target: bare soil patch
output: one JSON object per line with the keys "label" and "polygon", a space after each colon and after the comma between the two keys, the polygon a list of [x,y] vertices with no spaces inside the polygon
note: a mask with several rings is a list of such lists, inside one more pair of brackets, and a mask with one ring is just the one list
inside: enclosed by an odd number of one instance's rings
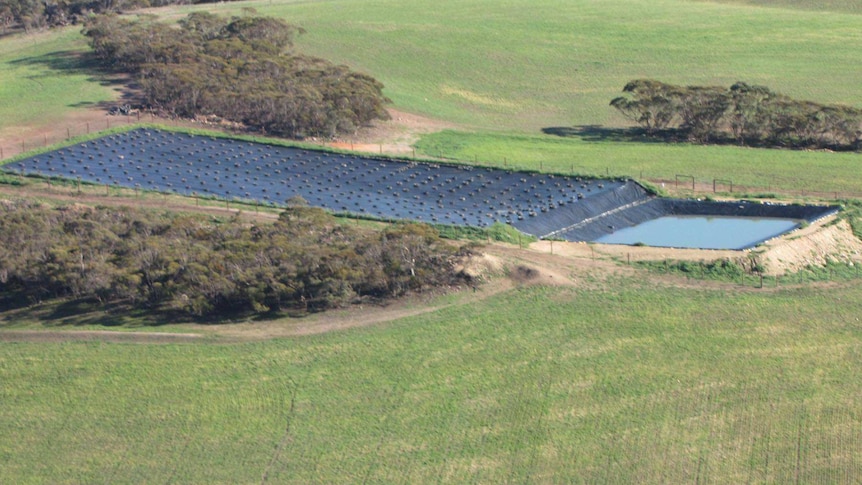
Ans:
{"label": "bare soil patch", "polygon": [[421,135],[457,127],[457,125],[394,109],[388,109],[391,119],[387,121],[377,121],[371,126],[361,128],[354,135],[342,136],[325,144],[330,147],[354,151],[387,154],[415,154],[412,145],[419,139]]}
{"label": "bare soil patch", "polygon": [[781,275],[802,270],[809,266],[823,266],[829,263],[862,264],[862,241],[855,237],[849,224],[846,220],[838,220],[833,217],[768,242],[762,255],[762,263],[766,269],[766,273],[772,275]]}
{"label": "bare soil patch", "polygon": [[633,246],[593,244],[594,251],[624,262],[675,260],[706,262],[722,260],[728,260],[746,263],[753,259],[764,267],[766,276],[780,275],[801,270],[808,266],[822,266],[830,262],[854,263],[862,262],[862,242],[854,236],[848,223],[834,216],[830,216],[805,227],[771,240],[756,248],[744,251],[660,248],[641,246]]}

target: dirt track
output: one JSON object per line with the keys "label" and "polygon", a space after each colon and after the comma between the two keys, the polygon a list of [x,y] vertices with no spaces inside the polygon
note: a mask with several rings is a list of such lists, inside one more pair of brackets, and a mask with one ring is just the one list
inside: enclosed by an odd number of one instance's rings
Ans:
{"label": "dirt track", "polygon": [[206,335],[185,333],[145,332],[92,331],[70,330],[56,331],[42,330],[0,330],[0,342],[13,342],[17,341],[36,342],[92,341],[119,343],[186,343],[206,341],[212,341]]}
{"label": "dirt track", "polygon": [[[475,290],[468,288],[452,289],[455,303],[437,304],[432,296],[413,297],[383,306],[367,306],[298,318],[287,318],[266,322],[241,323],[195,328],[196,333],[134,332],[60,330],[0,330],[0,341],[100,341],[130,343],[230,343],[314,334],[379,324],[439,310],[447,306],[467,304],[501,293],[520,285],[558,285],[584,289],[602,285],[611,277],[634,277],[638,270],[624,263],[645,260],[679,259],[707,261],[719,259],[748,258],[747,254],[735,251],[677,250],[673,249],[540,241],[527,248],[496,244],[489,245],[472,270],[489,282]],[[809,264],[822,264],[829,260],[862,261],[862,242],[852,236],[846,224],[831,224],[825,221],[766,244],[765,252],[757,254],[770,272],[777,274]],[[241,212],[235,207],[197,205],[188,199],[173,197],[118,197],[99,194],[97,189],[90,189],[81,194],[68,187],[52,187],[39,183],[24,187],[0,186],[0,198],[33,198],[69,204],[131,206],[192,212],[225,217]],[[422,134],[453,127],[452,125],[390,109],[392,120],[362,130],[354,136],[326,144],[361,151],[401,154],[410,153],[412,143]],[[695,281],[673,276],[653,276],[650,283],[662,285],[755,291],[728,283]],[[14,135],[28,138],[27,145],[36,146],[57,132],[58,126],[24,127]],[[106,123],[106,114],[100,110],[85,110],[69,115],[68,124]],[[244,210],[241,215],[248,220],[274,220],[277,214]],[[0,133],[0,147],[13,142],[8,133]],[[129,122],[118,117],[108,117],[107,122]]]}

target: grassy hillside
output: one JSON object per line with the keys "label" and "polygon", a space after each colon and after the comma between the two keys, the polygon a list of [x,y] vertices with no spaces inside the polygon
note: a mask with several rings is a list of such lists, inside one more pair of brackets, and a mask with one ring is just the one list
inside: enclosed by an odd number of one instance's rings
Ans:
{"label": "grassy hillside", "polygon": [[[551,0],[455,1],[334,0],[328,1],[238,2],[205,6],[206,10],[229,15],[251,6],[263,14],[277,15],[309,29],[299,40],[298,49],[365,70],[383,81],[396,107],[458,123],[477,134],[453,133],[432,136],[419,143],[420,151],[430,155],[498,163],[505,159],[533,169],[552,167],[565,171],[574,166],[584,172],[669,178],[678,173],[695,175],[698,179],[731,178],[736,183],[775,189],[862,192],[862,184],[855,175],[858,156],[773,151],[620,143],[583,136],[560,138],[541,134],[540,128],[586,125],[622,126],[626,123],[607,104],[630,78],[652,77],[679,84],[729,84],[739,79],[763,84],[801,99],[862,105],[858,82],[862,36],[862,16],[846,15],[836,1],[815,13],[802,9],[816,6],[813,2],[772,1],[711,3],[686,0],[661,0],[646,3],[617,0],[599,2]],[[39,119],[53,119],[72,109],[112,98],[113,94],[75,53],[87,49],[76,27],[29,37],[12,36],[0,42],[0,130],[11,130]],[[179,18],[200,6],[153,10],[166,17]]]}
{"label": "grassy hillside", "polygon": [[[651,77],[678,84],[729,85],[737,80],[763,84],[800,99],[862,106],[862,92],[858,84],[862,45],[862,16],[846,15],[847,9],[830,5],[815,13],[803,9],[816,6],[812,2],[762,1],[754,5],[673,0],[642,2],[611,0],[600,2],[550,0],[527,2],[523,0],[483,1],[369,0],[357,2],[337,1],[319,2],[254,2],[213,6],[216,11],[237,13],[241,5],[251,5],[262,13],[280,16],[309,29],[299,40],[300,49],[368,71],[386,83],[386,92],[399,108],[462,124],[464,131],[426,136],[417,146],[423,154],[502,165],[504,159],[524,168],[569,171],[572,167],[582,173],[672,178],[677,174],[690,174],[707,183],[716,177],[769,190],[862,193],[862,184],[856,176],[859,157],[855,155],[617,142],[590,134],[562,138],[540,134],[542,128],[566,128],[583,125],[622,126],[626,124],[608,104],[630,78]],[[158,11],[178,19],[192,7]]]}
{"label": "grassy hillside", "polygon": [[692,0],[694,1],[718,3],[739,4],[764,7],[769,8],[787,8],[813,11],[828,12],[839,12],[857,14],[862,14],[862,5],[856,0]]}
{"label": "grassy hillside", "polygon": [[251,2],[210,7],[206,10],[237,12],[241,6],[252,6],[262,13],[280,16],[309,30],[297,43],[301,49],[371,73],[386,83],[386,93],[401,108],[479,128],[536,131],[542,127],[592,124],[615,125],[623,122],[607,105],[628,80],[644,76],[676,84],[729,85],[738,80],[761,84],[800,99],[862,105],[858,81],[862,35],[862,16],[799,10],[673,0],[650,1],[522,0],[332,0],[320,1]]}
{"label": "grassy hillside", "polygon": [[47,125],[76,109],[86,108],[101,102],[116,98],[116,92],[104,77],[93,70],[94,66],[83,54],[88,48],[78,26],[69,28],[26,35],[13,35],[0,39],[0,133],[12,137],[20,130],[32,124]]}
{"label": "grassy hillside", "polygon": [[373,328],[313,337],[234,345],[130,345],[99,343],[0,344],[0,452],[3,483],[179,482],[368,483],[676,483],[689,482],[852,483],[862,478],[862,384],[855,371],[862,365],[861,298],[856,288],[788,290],[772,294],[660,289],[622,279],[606,290],[536,288],[515,290],[480,303],[459,306]]}
{"label": "grassy hillside", "polygon": [[[862,480],[862,325],[862,294],[856,281],[776,290],[666,288],[641,272],[631,279],[589,279],[583,288],[535,287],[508,291],[483,301],[459,304],[375,327],[255,343],[141,345],[100,342],[19,342],[0,345],[0,483],[354,483],[685,483],[855,483]],[[862,17],[845,14],[854,2],[830,3],[832,11],[802,11],[816,2],[786,0],[715,3],[675,0],[640,2],[620,0],[350,0],[207,4],[207,11],[235,13],[247,5],[307,27],[299,48],[367,71],[384,82],[397,107],[460,123],[477,133],[445,132],[424,138],[419,147],[428,154],[548,170],[654,176],[686,173],[791,189],[860,190],[857,155],[631,143],[540,135],[542,127],[623,123],[606,105],[629,78],[647,76],[681,84],[727,84],[739,79],[764,84],[798,98],[862,105],[859,87]],[[0,39],[0,130],[8,130],[113,97],[113,92],[71,55],[86,46],[75,29]],[[178,18],[193,7],[159,11]]]}
{"label": "grassy hillside", "polygon": [[720,179],[725,188],[732,181],[737,190],[742,186],[754,187],[758,191],[820,192],[832,199],[834,191],[840,196],[862,197],[862,179],[858,176],[862,159],[858,153],[841,153],[744,148],[729,146],[707,146],[687,144],[642,143],[597,140],[592,136],[578,136],[562,137],[524,134],[472,133],[457,131],[445,131],[425,136],[416,144],[419,150],[430,155],[501,167],[505,166],[568,173],[621,176],[653,179],[674,180],[677,174],[694,176],[699,183],[711,184],[714,179]]}

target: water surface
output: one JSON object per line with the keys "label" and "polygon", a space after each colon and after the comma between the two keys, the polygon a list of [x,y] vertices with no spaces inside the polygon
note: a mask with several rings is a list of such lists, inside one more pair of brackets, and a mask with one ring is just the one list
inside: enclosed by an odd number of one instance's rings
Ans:
{"label": "water surface", "polygon": [[717,216],[665,216],[620,230],[595,240],[601,243],[634,245],[640,243],[648,246],[663,247],[713,249],[744,249],[789,231],[799,226],[799,221],[791,219]]}

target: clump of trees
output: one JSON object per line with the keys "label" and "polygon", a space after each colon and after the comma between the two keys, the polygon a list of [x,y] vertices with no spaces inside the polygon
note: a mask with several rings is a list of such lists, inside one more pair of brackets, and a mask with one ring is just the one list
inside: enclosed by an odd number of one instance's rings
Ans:
{"label": "clump of trees", "polygon": [[859,150],[862,146],[862,110],[847,106],[822,104],[796,100],[762,86],[739,82],[729,87],[679,86],[648,79],[630,81],[623,89],[625,95],[612,100],[610,104],[625,116],[641,126],[648,135],[681,138],[696,142],[734,142],[742,145],[802,148],[826,148],[840,150]]}
{"label": "clump of trees", "polygon": [[387,299],[442,286],[462,284],[465,277],[454,270],[456,263],[470,252],[444,243],[428,225],[412,224],[396,225],[380,231],[342,224],[320,209],[293,204],[272,224],[249,225],[236,218],[219,222],[199,216],[149,212],[124,208],[50,207],[28,202],[4,202],[0,207],[0,296],[9,301],[34,303],[60,297],[160,311],[179,312],[193,317],[262,313],[283,310],[318,311],[364,301]]}
{"label": "clump of trees", "polygon": [[0,0],[0,32],[10,28],[19,27],[27,31],[34,29],[69,25],[81,22],[90,15],[96,13],[116,13],[140,8],[157,7],[169,5],[209,3],[214,0]]}
{"label": "clump of trees", "polygon": [[390,118],[384,106],[390,101],[382,94],[383,85],[371,77],[321,59],[293,52],[293,40],[304,30],[275,18],[248,16],[228,19],[204,12],[197,12],[180,21],[178,27],[143,18],[132,21],[108,15],[95,17],[86,24],[84,34],[88,37],[96,55],[107,67],[134,73],[143,93],[146,105],[171,115],[182,117],[215,116],[275,135],[297,138],[312,136],[330,137],[342,133],[350,133],[374,120]]}

